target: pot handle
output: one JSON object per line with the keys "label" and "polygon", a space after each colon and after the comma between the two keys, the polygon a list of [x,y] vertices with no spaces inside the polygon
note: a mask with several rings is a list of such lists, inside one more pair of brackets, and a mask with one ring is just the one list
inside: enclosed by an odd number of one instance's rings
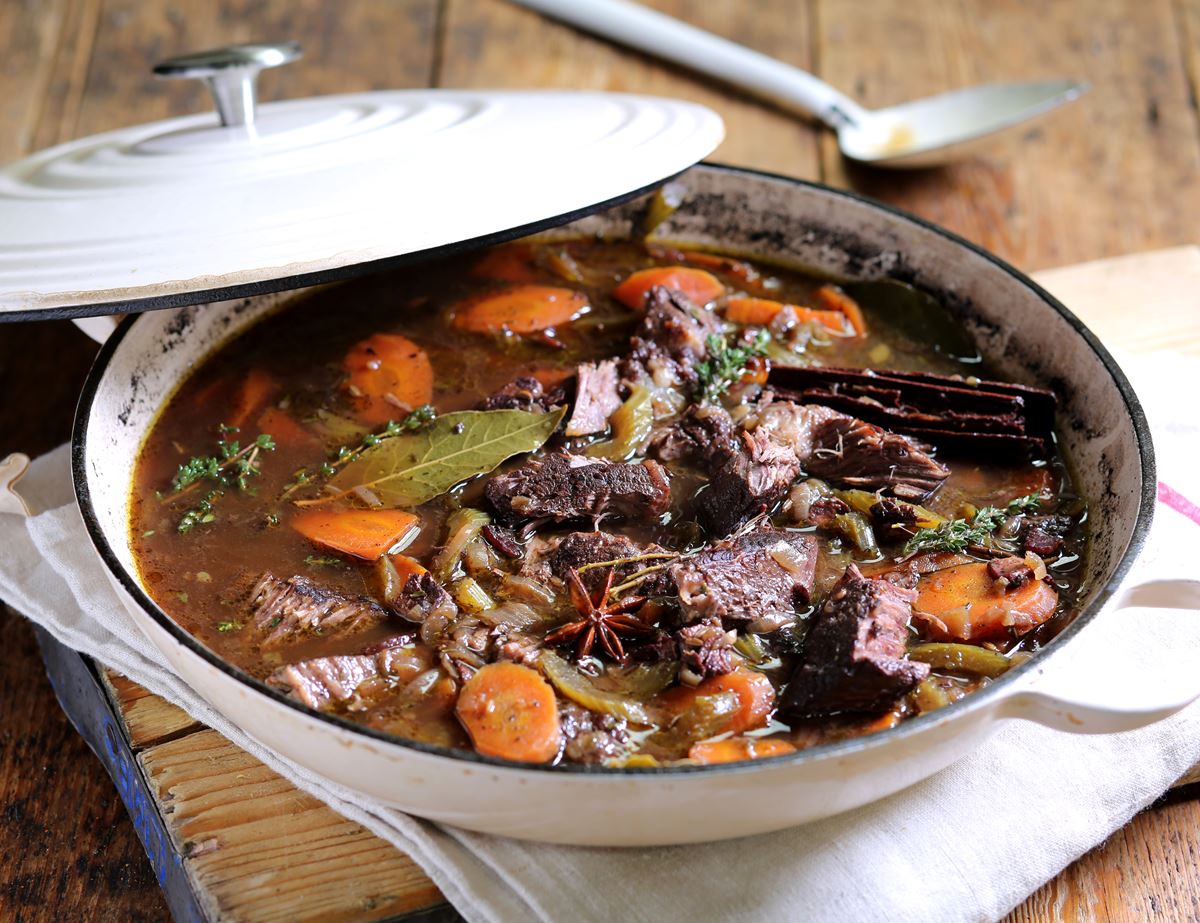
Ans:
{"label": "pot handle", "polygon": [[[1177,713],[1200,696],[1200,580],[1156,580],[1128,590],[1115,608],[1107,610],[1077,642],[1052,655],[1026,686],[1018,689],[1003,704],[1003,716],[1033,721],[1050,728],[1073,733],[1113,733],[1141,728]],[[1148,638],[1153,649],[1138,646]]]}
{"label": "pot handle", "polygon": [[91,339],[98,343],[103,344],[116,328],[122,319],[124,315],[100,315],[87,317],[73,318],[72,322]]}
{"label": "pot handle", "polygon": [[0,460],[0,514],[6,513],[26,517],[31,516],[32,512],[27,502],[15,489],[18,481],[24,476],[30,465],[30,458],[22,453],[14,453]]}

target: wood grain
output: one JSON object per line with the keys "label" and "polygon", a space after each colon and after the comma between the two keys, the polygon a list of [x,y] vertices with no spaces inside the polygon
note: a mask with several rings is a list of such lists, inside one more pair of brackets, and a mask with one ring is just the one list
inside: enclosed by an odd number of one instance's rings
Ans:
{"label": "wood grain", "polygon": [[[444,47],[436,79],[439,85],[450,87],[556,87],[633,92],[683,97],[709,106],[719,112],[726,121],[727,137],[711,159],[814,179],[819,175],[816,131],[802,121],[696,75],[622,49],[499,0],[445,0]],[[755,3],[753,16],[742,3],[705,0],[652,0],[648,5],[800,67],[812,67],[811,37],[806,5],[789,0],[765,0]],[[554,139],[563,146],[564,156],[570,156],[570,139]]]}
{"label": "wood grain", "polygon": [[138,758],[164,811],[167,826],[200,890],[210,903],[211,918],[260,923],[315,921],[376,921],[443,902],[440,893],[411,859],[351,821],[342,818],[318,800],[303,793],[213,731],[203,730],[144,750]]}
{"label": "wood grain", "polygon": [[340,0],[335,4],[314,0],[221,0],[217,2],[181,2],[177,0],[106,0],[100,16],[75,134],[84,135],[127,124],[212,109],[206,89],[197,80],[157,80],[150,71],[154,63],[171,55],[235,42],[300,40],[307,54],[302,62],[263,72],[259,82],[262,100],[381,88],[428,85],[434,60],[433,39],[438,0]]}
{"label": "wood grain", "polygon": [[[0,921],[96,920],[106,923],[148,923],[167,919],[166,907],[153,872],[111,780],[60,709],[44,673],[33,635],[25,620],[0,604],[0,699],[4,715],[0,725]],[[0,365],[7,359],[0,339]],[[6,412],[0,404],[0,433]]]}
{"label": "wood grain", "polygon": [[1200,919],[1200,884],[1196,872],[1200,857],[1200,802],[1195,791],[1183,791],[1166,797],[1154,810],[1138,816],[1103,845],[1084,856],[1014,910],[1004,923],[1138,923],[1149,920],[1183,923]]}
{"label": "wood grain", "polygon": [[1200,145],[1194,101],[1187,83],[1175,13],[1169,0],[1093,0],[1087,3],[993,2],[986,0],[864,0],[850,4],[817,0],[818,47],[822,76],[875,107],[975,83],[1068,76],[1089,81],[1093,88],[1084,98],[1025,129],[1000,136],[971,161],[942,170],[890,173],[846,166],[827,137],[823,146],[825,181],[851,186],[949,227],[1026,269],[1044,268],[1196,241],[1200,206]]}
{"label": "wood grain", "polygon": [[100,676],[106,691],[114,705],[126,737],[132,749],[136,752],[144,748],[203,729],[202,725],[180,708],[153,694],[127,678],[111,670],[101,669]]}

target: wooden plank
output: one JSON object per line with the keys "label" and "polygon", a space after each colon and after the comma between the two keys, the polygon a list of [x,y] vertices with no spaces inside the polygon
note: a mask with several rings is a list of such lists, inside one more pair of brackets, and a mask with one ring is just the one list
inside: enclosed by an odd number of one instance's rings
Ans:
{"label": "wooden plank", "polygon": [[55,52],[62,36],[69,3],[65,0],[49,0],[42,3],[0,3],[0,58],[5,64],[0,70],[0,122],[5,129],[0,135],[0,162],[8,161],[32,150],[34,132],[54,69]]}
{"label": "wooden plank", "polygon": [[235,42],[297,40],[307,49],[307,58],[286,67],[265,71],[260,78],[260,97],[265,100],[381,88],[427,85],[432,68],[437,0],[342,0],[334,6],[319,0],[229,0],[220,4],[163,0],[106,0],[100,19],[75,134],[81,135],[169,116],[213,109],[206,90],[198,80],[160,81],[151,74],[153,63],[172,55]]}
{"label": "wooden plank", "polygon": [[998,138],[972,160],[946,169],[899,173],[849,167],[837,156],[832,138],[822,145],[827,181],[853,187],[934,220],[1027,269],[1068,264],[1195,241],[1200,202],[1200,137],[1181,58],[1179,38],[1170,0],[1097,0],[1088,4],[1027,2],[993,3],[988,0],[866,0],[852,4],[817,0],[818,52],[822,77],[875,107],[975,83],[1068,76],[1088,80],[1093,90],[1082,99],[1029,127]]}
{"label": "wooden plank", "polygon": [[101,669],[100,676],[105,689],[115,706],[130,745],[135,753],[148,746],[168,740],[203,728],[203,726],[180,708],[149,692],[138,684],[111,670]]}
{"label": "wooden plank", "polygon": [[[436,82],[446,87],[521,87],[595,89],[674,96],[702,103],[718,111],[726,121],[727,138],[711,159],[809,178],[818,177],[816,130],[799,119],[699,77],[544,18],[534,12],[494,0],[445,0],[445,46]],[[729,0],[651,0],[647,5],[801,67],[812,67],[807,6],[788,0],[764,0],[755,4],[752,16],[743,4]],[[570,157],[569,139],[555,139],[563,145],[563,157]]]}
{"label": "wooden plank", "polygon": [[1074,863],[1010,914],[1004,923],[1137,923],[1148,920],[1193,921],[1200,919],[1200,878],[1195,874],[1200,856],[1200,803],[1193,794],[1186,800],[1168,800],[1157,808],[1139,815],[1102,845]]}
{"label": "wooden plank", "polygon": [[[1079,315],[1107,346],[1131,353],[1173,352],[1200,357],[1200,246],[1192,245],[1098,261],[1036,273],[1037,280]],[[1130,317],[1137,317],[1137,324],[1130,324]]]}
{"label": "wooden plank", "polygon": [[201,894],[208,903],[212,918],[251,923],[299,921],[375,921],[443,902],[439,891],[412,860],[360,826],[341,817],[318,800],[303,793],[213,731],[203,730],[144,750],[138,758],[157,797],[168,827]]}
{"label": "wooden plank", "polygon": [[1184,64],[1191,85],[1191,103],[1197,111],[1197,118],[1200,122],[1200,55],[1200,0],[1176,0],[1178,38]]}

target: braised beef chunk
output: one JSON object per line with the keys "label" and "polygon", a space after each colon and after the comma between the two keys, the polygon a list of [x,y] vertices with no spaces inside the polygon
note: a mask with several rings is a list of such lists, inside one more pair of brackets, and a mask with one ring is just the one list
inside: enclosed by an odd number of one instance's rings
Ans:
{"label": "braised beef chunk", "polygon": [[560,453],[533,459],[514,471],[492,477],[484,488],[487,501],[500,519],[509,525],[532,520],[559,522],[574,520],[590,520],[596,524],[603,519],[618,518],[645,521],[657,518],[667,511],[670,497],[668,474],[665,468],[650,459],[635,465]]}
{"label": "braised beef chunk", "polygon": [[512,530],[500,525],[490,523],[481,528],[481,537],[494,549],[504,557],[511,559],[519,558],[522,553],[522,548]]}
{"label": "braised beef chunk", "polygon": [[[662,553],[661,546],[645,545],[617,533],[594,532],[573,532],[564,537],[546,559],[554,576],[565,581],[569,570],[603,562],[634,558],[649,554]],[[665,571],[659,571],[650,576],[636,591],[639,595],[656,596],[673,594],[674,587]],[[656,563],[655,558],[643,561],[630,561],[614,566],[617,583],[626,580],[636,571]],[[608,568],[596,567],[581,572],[580,576],[586,588],[593,592],[603,585]]]}
{"label": "braised beef chunk", "polygon": [[987,574],[992,580],[1002,584],[1006,590],[1015,589],[1031,582],[1034,578],[1034,573],[1031,567],[1020,557],[1010,556],[989,561],[987,568]]}
{"label": "braised beef chunk", "polygon": [[320,657],[281,667],[267,677],[267,684],[285,692],[312,708],[321,709],[333,704],[349,702],[356,696],[364,683],[390,675],[396,665],[412,663],[412,657],[395,647],[374,653]]}
{"label": "braised beef chunk", "polygon": [[501,388],[482,402],[480,409],[486,410],[509,409],[521,410],[528,412],[548,410],[552,407],[564,404],[568,399],[566,389],[560,385],[546,391],[540,381],[530,376],[520,376]]}
{"label": "braised beef chunk", "polygon": [[1024,538],[1024,547],[1026,551],[1034,553],[1044,558],[1054,556],[1062,549],[1063,539],[1038,527],[1033,527],[1028,530]]}
{"label": "braised beef chunk", "polygon": [[808,605],[815,577],[817,546],[814,536],[765,527],[714,544],[697,554],[675,564],[669,569],[677,587],[684,623],[717,618],[727,626],[755,626],[758,622],[778,628],[782,624],[781,615],[790,622],[797,607]]}
{"label": "braised beef chunk", "polygon": [[261,643],[264,648],[273,646],[304,630],[319,631],[324,635],[354,633],[386,619],[386,611],[368,597],[345,594],[319,586],[301,575],[283,579],[265,572],[250,592],[249,602],[254,628],[266,634]]}
{"label": "braised beef chunk", "polygon": [[930,666],[906,658],[907,628],[916,592],[881,579],[866,579],[852,563],[815,616],[804,646],[803,657],[784,693],[779,711],[786,718],[808,718],[840,712],[868,712],[883,709],[930,674]]}
{"label": "braised beef chunk", "polygon": [[814,440],[818,446],[804,465],[811,475],[870,491],[889,489],[895,496],[912,501],[922,500],[935,490],[950,474],[949,469],[934,460],[908,439],[857,419],[842,416],[824,422],[814,430]]}
{"label": "braised beef chunk", "polygon": [[622,376],[634,381],[648,377],[658,386],[689,385],[696,381],[695,365],[707,358],[707,337],[721,333],[720,321],[712,312],[691,302],[680,292],[662,287],[654,287],[647,293],[643,318],[631,340],[631,351],[622,364]]}
{"label": "braised beef chunk", "polygon": [[409,576],[399,597],[393,605],[394,611],[407,620],[418,623],[422,623],[431,616],[440,616],[450,619],[457,615],[458,609],[448,592],[427,572]]}
{"label": "braised beef chunk", "polygon": [[620,757],[626,752],[631,738],[625,720],[609,715],[591,712],[573,703],[566,703],[560,709],[560,724],[564,741],[564,756],[573,761],[593,764]]}
{"label": "braised beef chunk", "polygon": [[734,667],[733,644],[736,639],[736,631],[726,631],[719,619],[715,618],[682,627],[676,633],[681,662],[680,669],[680,681],[688,685],[696,685],[706,679],[731,672]]}
{"label": "braised beef chunk", "polygon": [[823,529],[833,529],[836,523],[836,517],[851,512],[851,507],[843,500],[834,496],[819,497],[810,504],[806,521]]}
{"label": "braised beef chunk", "polygon": [[844,414],[830,408],[818,405],[804,405],[778,400],[769,394],[764,396],[744,424],[746,428],[764,432],[774,442],[791,450],[802,465],[807,465],[813,455],[823,444],[817,434],[822,426],[833,421],[845,421],[851,419]]}
{"label": "braised beef chunk", "polygon": [[709,474],[709,484],[696,501],[696,518],[711,535],[726,536],[749,518],[778,502],[801,468],[792,450],[773,442],[767,430],[751,432],[739,430],[726,410],[716,405],[691,405],[676,423],[659,434],[652,444],[651,451],[663,461],[690,460]]}
{"label": "braised beef chunk", "polygon": [[661,461],[694,460],[708,471],[714,470],[737,452],[739,437],[737,428],[725,408],[709,404],[691,404],[675,423],[659,432],[651,442],[650,453]]}
{"label": "braised beef chunk", "polygon": [[567,436],[585,436],[603,432],[608,424],[608,418],[621,404],[619,389],[619,378],[616,360],[606,360],[598,363],[582,363],[577,370],[574,406],[566,425],[565,432]]}
{"label": "braised beef chunk", "polygon": [[697,498],[697,518],[711,536],[727,535],[758,513],[768,510],[783,497],[802,468],[794,452],[772,439],[766,430],[758,429],[752,432],[743,432],[734,452],[712,471],[708,487]]}

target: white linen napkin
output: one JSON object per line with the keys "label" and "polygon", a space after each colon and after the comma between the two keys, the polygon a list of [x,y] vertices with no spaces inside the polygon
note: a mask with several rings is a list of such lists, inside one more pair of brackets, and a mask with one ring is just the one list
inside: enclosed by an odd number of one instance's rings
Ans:
{"label": "white linen napkin", "polygon": [[[169,668],[125,613],[90,546],[71,493],[66,447],[37,460],[21,484],[21,492],[39,514],[29,519],[0,514],[0,597],[70,646],[107,664],[188,711],[303,789],[414,857],[467,920],[494,923],[533,920],[625,921],[794,920],[976,921],[998,918],[1152,801],[1200,758],[1200,702],[1150,728],[1115,735],[1073,736],[1018,721],[1007,726],[971,755],[923,783],[857,811],[782,832],[728,842],[654,849],[573,848],[515,841],[457,830],[414,819],[314,775],[259,745],[217,713]],[[1151,417],[1162,485],[1154,529],[1130,582],[1191,576],[1182,548],[1192,554],[1200,534],[1200,479],[1200,421],[1180,382],[1193,380],[1200,362],[1159,356],[1126,364]],[[1167,610],[1106,612],[1075,642],[1077,658],[1119,646],[1128,673],[1154,684],[1162,655],[1169,650],[1195,652],[1200,674],[1200,618]],[[1200,582],[1190,598],[1158,603],[1200,609]]]}

